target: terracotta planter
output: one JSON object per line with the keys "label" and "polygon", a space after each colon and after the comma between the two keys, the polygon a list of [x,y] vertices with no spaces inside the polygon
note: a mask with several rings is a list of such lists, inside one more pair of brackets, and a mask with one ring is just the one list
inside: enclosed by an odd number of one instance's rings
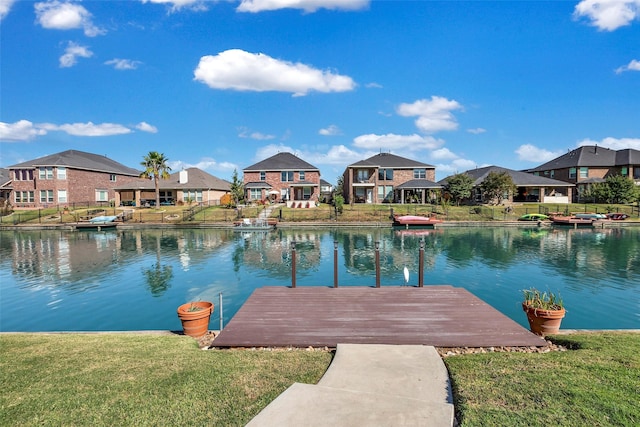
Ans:
{"label": "terracotta planter", "polygon": [[[193,337],[200,337],[204,335],[208,332],[210,317],[214,309],[213,303],[200,301],[198,302],[189,302],[178,307],[177,313],[182,323],[184,334]],[[193,307],[201,308],[200,310],[190,311]]]}
{"label": "terracotta planter", "polygon": [[555,334],[559,332],[561,322],[564,317],[566,312],[564,308],[557,310],[546,310],[529,307],[525,301],[522,304],[523,309],[527,315],[531,331],[538,335],[545,336],[551,334]]}

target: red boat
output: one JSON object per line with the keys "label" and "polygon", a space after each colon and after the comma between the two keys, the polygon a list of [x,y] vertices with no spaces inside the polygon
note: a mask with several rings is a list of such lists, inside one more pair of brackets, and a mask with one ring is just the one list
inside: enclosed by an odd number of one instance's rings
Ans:
{"label": "red boat", "polygon": [[396,226],[410,227],[423,226],[432,226],[439,223],[442,223],[442,220],[437,219],[434,217],[430,217],[411,215],[393,215],[393,225]]}

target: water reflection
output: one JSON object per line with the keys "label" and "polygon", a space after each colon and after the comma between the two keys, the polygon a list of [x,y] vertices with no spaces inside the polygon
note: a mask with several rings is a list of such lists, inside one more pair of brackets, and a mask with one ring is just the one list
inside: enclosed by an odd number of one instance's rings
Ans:
{"label": "water reflection", "polygon": [[[279,229],[273,232],[234,233],[230,230],[189,229],[185,230],[143,230],[63,232],[59,231],[0,232],[1,323],[3,330],[42,330],[71,329],[66,320],[58,320],[52,311],[64,307],[85,321],[81,329],[174,329],[174,307],[189,299],[215,299],[219,291],[225,295],[225,322],[231,317],[255,288],[267,285],[289,286],[291,282],[291,242],[296,242],[297,286],[333,286],[333,241],[338,241],[340,286],[375,285],[374,242],[380,242],[381,286],[404,285],[402,270],[406,267],[411,273],[411,285],[417,284],[420,241],[424,240],[425,284],[448,284],[465,287],[506,314],[521,322],[517,304],[521,289],[533,286],[560,290],[570,310],[565,327],[588,328],[640,328],[638,289],[640,285],[640,228],[601,229],[532,229],[479,227],[437,230],[397,231],[386,229]],[[21,326],[8,319],[10,314],[21,315],[14,305],[26,299],[42,314],[31,325]],[[576,305],[587,298],[597,298],[599,306],[614,310],[608,319],[595,319]],[[123,320],[116,307],[125,297],[145,307],[138,319]],[[88,307],[99,303],[99,308],[90,315]]]}

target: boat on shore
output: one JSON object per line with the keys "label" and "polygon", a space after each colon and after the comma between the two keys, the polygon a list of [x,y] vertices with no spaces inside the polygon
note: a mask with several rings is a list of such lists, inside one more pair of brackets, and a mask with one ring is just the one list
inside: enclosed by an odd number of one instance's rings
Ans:
{"label": "boat on shore", "polygon": [[238,221],[234,222],[234,232],[260,231],[268,231],[272,230],[276,228],[277,221],[268,219],[256,218],[252,219],[248,218],[244,218],[242,221]]}
{"label": "boat on shore", "polygon": [[554,225],[566,225],[575,227],[582,226],[593,226],[598,224],[602,224],[606,222],[610,222],[612,220],[607,219],[605,215],[604,219],[596,214],[576,214],[571,216],[565,216],[559,215],[551,217],[551,220]]}
{"label": "boat on shore", "polygon": [[434,225],[444,222],[434,217],[430,217],[413,215],[393,215],[393,221],[392,225],[395,227],[403,227],[407,228],[414,227],[431,227],[436,226]]}
{"label": "boat on shore", "polygon": [[116,219],[118,219],[118,216],[103,216],[105,215],[95,217],[87,221],[79,222],[75,223],[74,226],[76,230],[88,230],[86,229],[100,230],[106,228],[115,228],[117,225]]}

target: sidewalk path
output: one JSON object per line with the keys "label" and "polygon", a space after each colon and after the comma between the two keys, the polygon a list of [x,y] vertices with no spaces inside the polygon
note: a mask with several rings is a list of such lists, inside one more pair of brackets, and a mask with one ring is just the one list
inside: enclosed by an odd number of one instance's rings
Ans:
{"label": "sidewalk path", "polygon": [[277,426],[281,427],[316,426],[320,427],[387,426],[454,426],[454,409],[450,384],[446,367],[434,347],[414,345],[345,344],[338,344],[335,356],[329,368],[317,385],[294,383],[246,425],[250,427]]}

